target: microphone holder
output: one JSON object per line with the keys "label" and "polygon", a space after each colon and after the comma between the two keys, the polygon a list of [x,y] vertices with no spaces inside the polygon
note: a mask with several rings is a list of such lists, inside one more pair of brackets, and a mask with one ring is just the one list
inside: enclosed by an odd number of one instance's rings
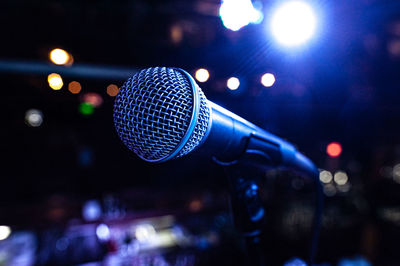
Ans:
{"label": "microphone holder", "polygon": [[265,265],[264,260],[264,255],[261,246],[261,236],[266,217],[264,207],[259,192],[259,186],[257,183],[257,174],[250,170],[246,169],[239,163],[235,163],[225,167],[229,183],[230,201],[230,205],[231,213],[235,227],[241,234],[245,242],[247,257],[246,265],[258,266]]}

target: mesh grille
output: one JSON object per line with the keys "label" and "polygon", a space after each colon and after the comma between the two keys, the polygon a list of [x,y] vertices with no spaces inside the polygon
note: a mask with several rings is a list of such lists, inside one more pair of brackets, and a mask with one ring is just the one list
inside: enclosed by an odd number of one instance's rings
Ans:
{"label": "mesh grille", "polygon": [[183,148],[179,153],[177,157],[180,157],[185,155],[191,151],[196,147],[199,145],[207,131],[209,125],[210,111],[209,106],[208,108],[207,100],[200,88],[198,88],[200,97],[200,110],[197,123],[195,127],[194,132],[191,137]]}
{"label": "mesh grille", "polygon": [[[191,83],[186,76],[176,69],[156,67],[142,70],[125,82],[117,96],[114,106],[114,123],[119,136],[125,145],[143,159],[149,161],[156,161],[161,160],[172,154],[184,137],[191,121],[194,101]],[[198,145],[204,136],[207,129],[210,115],[206,99],[200,89],[201,94],[200,109],[197,123],[193,133],[178,155],[181,156],[189,152]]]}

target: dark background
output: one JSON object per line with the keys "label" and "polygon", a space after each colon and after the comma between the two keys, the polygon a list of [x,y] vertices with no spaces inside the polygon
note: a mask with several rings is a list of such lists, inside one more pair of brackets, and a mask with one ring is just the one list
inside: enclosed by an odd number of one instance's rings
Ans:
{"label": "dark background", "polygon": [[[322,233],[319,260],[335,263],[339,258],[361,254],[377,265],[393,265],[400,262],[397,250],[400,233],[400,186],[391,170],[400,160],[400,1],[359,0],[353,1],[311,1],[320,13],[319,30],[312,42],[299,49],[284,49],[273,40],[266,24],[275,1],[262,1],[265,18],[261,24],[247,26],[236,33],[224,28],[218,15],[219,1],[152,0],[148,1],[39,1],[15,0],[2,2],[0,10],[0,60],[32,61],[51,65],[47,55],[53,48],[63,48],[74,56],[74,67],[85,64],[105,66],[111,69],[116,66],[133,70],[153,66],[169,66],[180,67],[193,74],[197,68],[206,67],[212,75],[207,82],[200,85],[208,98],[267,130],[292,142],[321,168],[334,172],[340,170],[347,172],[351,186],[350,191],[327,197],[326,218]],[[124,202],[129,210],[159,210],[184,208],[191,199],[203,193],[226,195],[226,181],[223,170],[209,159],[195,155],[158,165],[151,165],[140,160],[121,143],[114,129],[112,117],[113,98],[106,94],[106,88],[111,82],[121,86],[124,80],[120,78],[90,78],[63,75],[64,87],[59,91],[52,91],[47,84],[47,73],[25,73],[0,69],[2,109],[0,191],[0,223],[30,229],[49,226],[55,221],[49,213],[55,208],[61,210],[57,222],[80,216],[81,205],[86,200],[112,194]],[[278,261],[305,254],[300,225],[282,222],[285,212],[301,214],[305,208],[312,209],[312,187],[306,183],[305,187],[293,185],[293,175],[274,173],[265,178],[265,201],[270,217],[266,242],[272,256]],[[79,113],[79,105],[85,92],[97,92],[103,99],[104,103],[88,116]],[[43,124],[37,128],[28,126],[24,120],[25,112],[31,108],[42,110],[44,117]],[[328,158],[325,145],[333,141],[341,142],[344,151],[339,158]],[[274,73],[277,83],[267,89],[258,82],[264,72]],[[238,91],[229,91],[224,85],[229,76],[238,76],[242,82]],[[82,93],[73,96],[67,89],[67,84],[74,79],[82,83]],[[172,30],[180,32],[181,38],[173,39]]]}

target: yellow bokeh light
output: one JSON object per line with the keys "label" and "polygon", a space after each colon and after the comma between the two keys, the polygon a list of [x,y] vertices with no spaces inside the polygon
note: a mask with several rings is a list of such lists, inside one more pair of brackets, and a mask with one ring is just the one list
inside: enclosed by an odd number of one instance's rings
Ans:
{"label": "yellow bokeh light", "polygon": [[55,73],[53,73],[48,75],[48,82],[50,87],[54,90],[60,90],[63,86],[63,81],[60,75]]}
{"label": "yellow bokeh light", "polygon": [[109,84],[111,85],[107,86],[107,94],[112,97],[114,97],[118,94],[119,90],[118,86],[117,86],[114,84]]}
{"label": "yellow bokeh light", "polygon": [[49,56],[51,61],[55,64],[59,65],[63,65],[68,64],[70,60],[70,56],[66,51],[62,49],[56,48],[51,51]]}
{"label": "yellow bokeh light", "polygon": [[206,82],[209,78],[210,75],[209,74],[208,70],[203,68],[198,69],[195,73],[195,77],[197,81],[198,80],[200,82]]}
{"label": "yellow bokeh light", "polygon": [[68,89],[71,93],[76,94],[78,94],[81,90],[82,88],[80,83],[76,81],[73,81],[68,84]]}
{"label": "yellow bokeh light", "polygon": [[227,87],[231,90],[235,90],[239,88],[240,84],[240,83],[239,79],[235,77],[232,77],[227,80]]}
{"label": "yellow bokeh light", "polygon": [[266,87],[272,87],[275,82],[275,77],[274,75],[270,73],[267,73],[262,76],[261,81],[262,85]]}

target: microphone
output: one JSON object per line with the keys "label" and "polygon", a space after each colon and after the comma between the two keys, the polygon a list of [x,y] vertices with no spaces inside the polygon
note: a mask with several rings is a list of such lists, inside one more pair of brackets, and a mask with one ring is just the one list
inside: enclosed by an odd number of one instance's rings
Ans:
{"label": "microphone", "polygon": [[125,145],[142,159],[149,162],[157,163],[184,156],[197,149],[201,150],[212,157],[221,164],[228,164],[244,158],[249,161],[263,166],[280,167],[285,167],[306,175],[316,174],[317,169],[309,159],[297,151],[293,145],[282,139],[262,129],[207,99],[204,94],[191,75],[182,69],[161,67],[154,67],[141,70],[123,84],[116,98],[114,106],[114,123],[119,136]]}
{"label": "microphone", "polygon": [[197,149],[212,157],[217,162],[223,165],[229,165],[242,161],[262,167],[280,167],[287,168],[313,180],[316,186],[316,209],[314,217],[314,229],[310,254],[310,262],[311,266],[316,253],[321,222],[323,205],[323,193],[321,184],[319,180],[319,171],[311,161],[297,150],[292,144],[262,129],[229,111],[208,100],[200,88],[189,74],[183,70],[178,68],[155,67],[141,70],[123,84],[116,98],[114,105],[114,122],[118,135],[125,145],[142,159],[149,162],[158,163],[181,157],[186,155]]}

